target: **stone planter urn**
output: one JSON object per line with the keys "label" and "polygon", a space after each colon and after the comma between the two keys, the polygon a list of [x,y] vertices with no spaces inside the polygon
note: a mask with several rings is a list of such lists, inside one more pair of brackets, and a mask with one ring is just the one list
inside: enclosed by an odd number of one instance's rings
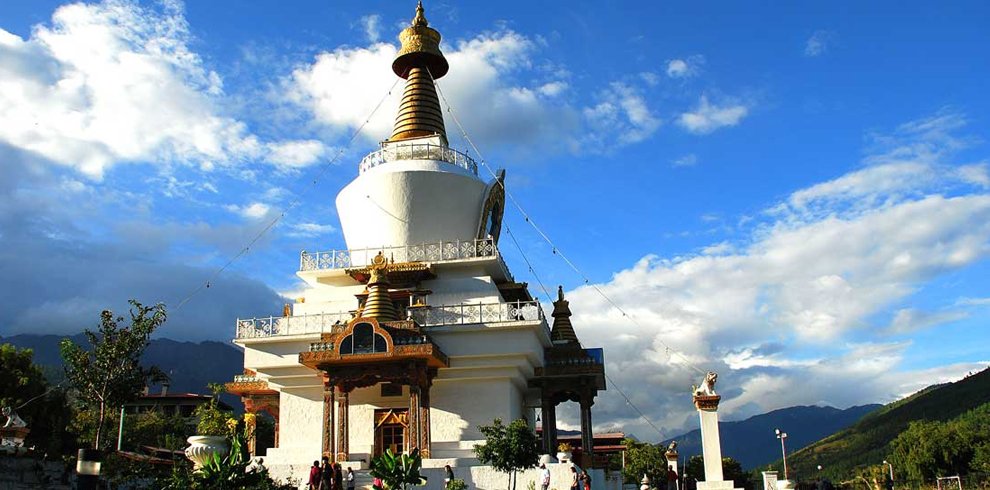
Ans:
{"label": "stone planter urn", "polygon": [[556,457],[559,462],[571,461],[573,456],[571,451],[561,451],[556,454]]}
{"label": "stone planter urn", "polygon": [[229,445],[226,436],[211,436],[195,435],[188,438],[187,441],[190,445],[185,451],[186,458],[194,463],[194,469],[200,469],[209,462],[213,454],[219,454],[222,458],[229,450]]}

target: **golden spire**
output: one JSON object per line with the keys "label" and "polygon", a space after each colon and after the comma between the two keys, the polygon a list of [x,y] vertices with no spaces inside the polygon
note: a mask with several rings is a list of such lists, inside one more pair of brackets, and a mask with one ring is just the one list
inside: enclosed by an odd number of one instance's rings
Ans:
{"label": "golden spire", "polygon": [[552,313],[553,323],[551,330],[551,341],[565,341],[571,343],[580,343],[569,319],[572,313],[569,309],[569,303],[564,297],[562,286],[558,286],[558,300],[553,302],[554,308]]}
{"label": "golden spire", "polygon": [[373,260],[370,270],[370,277],[368,283],[368,296],[365,302],[361,315],[362,317],[375,318],[381,321],[392,321],[397,320],[397,313],[389,293],[389,283],[387,277],[387,261],[380,251],[379,253]]}
{"label": "golden spire", "polygon": [[446,145],[446,136],[441,107],[433,81],[440,78],[448,72],[449,65],[439,48],[441,37],[440,33],[434,29],[430,28],[420,0],[417,7],[415,16],[410,25],[400,33],[399,38],[402,46],[392,65],[393,72],[398,76],[407,80],[390,141],[427,136],[440,135]]}

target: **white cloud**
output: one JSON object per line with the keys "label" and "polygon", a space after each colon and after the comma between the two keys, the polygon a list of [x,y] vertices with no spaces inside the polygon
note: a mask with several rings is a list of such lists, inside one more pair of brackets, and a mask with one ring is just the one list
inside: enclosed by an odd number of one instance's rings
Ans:
{"label": "white cloud", "polygon": [[696,165],[698,161],[696,154],[687,154],[676,159],[671,162],[673,167],[688,167]]}
{"label": "white cloud", "polygon": [[812,57],[816,57],[825,54],[834,42],[834,33],[826,30],[816,30],[809,38],[806,42],[804,52],[805,56]]}
{"label": "white cloud", "polygon": [[[950,308],[985,306],[986,298],[962,299],[948,308],[927,312],[904,304],[931,282],[990,257],[990,195],[981,187],[955,185],[949,195],[938,194],[931,182],[959,182],[958,168],[943,160],[925,161],[926,155],[951,155],[943,146],[955,146],[952,138],[928,145],[929,132],[916,133],[917,160],[907,158],[899,163],[881,163],[876,173],[851,172],[832,181],[796,191],[782,201],[775,211],[748,225],[751,234],[746,242],[722,242],[703,248],[699,254],[667,259],[649,255],[600,285],[580,287],[568,293],[575,327],[585,346],[605,346],[610,374],[621,386],[651,395],[632,401],[666,428],[681,428],[689,418],[687,388],[701,378],[665,346],[670,345],[702,369],[718,370],[723,394],[722,409],[727,416],[740,417],[797,404],[824,403],[839,406],[891,400],[938,381],[960,377],[985,361],[919,370],[903,364],[911,340],[889,342],[889,334],[903,335],[963,318],[967,313]],[[628,430],[654,437],[617,397],[604,394],[596,405],[600,418],[626,423]],[[636,320],[624,317],[596,292],[598,287]],[[795,203],[815,203],[816,213],[807,213],[795,208]],[[921,120],[911,127],[935,128]]]}
{"label": "white cloud", "polygon": [[198,164],[202,169],[263,156],[264,146],[242,121],[224,115],[220,107],[224,95],[221,76],[207,68],[198,54],[189,49],[192,39],[180,2],[169,1],[147,8],[122,0],[108,0],[95,4],[74,3],[57,8],[49,25],[36,24],[27,40],[0,29],[0,113],[0,140],[99,179],[114,164],[130,162],[168,164],[187,162]]}
{"label": "white cloud", "polygon": [[960,306],[990,306],[990,296],[985,298],[961,298],[955,303]]}
{"label": "white cloud", "polygon": [[549,97],[553,97],[558,95],[565,91],[568,87],[568,83],[561,81],[556,81],[552,82],[549,82],[539,87],[538,91],[543,95]]}
{"label": "white cloud", "polygon": [[310,238],[329,234],[336,231],[336,227],[330,224],[324,224],[308,222],[303,222],[292,225],[292,230],[287,233],[288,236]]}
{"label": "white cloud", "polygon": [[[650,137],[661,126],[661,121],[649,107],[644,97],[633,86],[620,82],[612,82],[609,87],[600,94],[600,101],[595,105],[584,109],[584,115],[591,125],[599,130],[601,137],[607,135],[607,139],[611,140],[617,137],[619,142],[627,144],[640,142]],[[607,145],[610,141],[603,140],[599,144]]]}
{"label": "white cloud", "polygon": [[901,125],[890,135],[871,135],[872,152],[862,160],[867,167],[792,193],[785,208],[777,208],[788,212],[829,214],[838,203],[852,204],[860,208],[881,206],[886,202],[897,202],[907,196],[920,196],[933,192],[940,192],[960,186],[968,185],[986,188],[988,179],[986,164],[948,165],[942,163],[947,157],[968,146],[967,139],[955,136],[951,132],[965,125],[965,118],[958,114],[944,112],[935,116]]}
{"label": "white cloud", "polygon": [[682,127],[693,134],[708,134],[720,128],[737,125],[749,112],[749,108],[744,105],[731,103],[720,106],[711,104],[705,95],[700,97],[698,106],[694,111],[682,113],[677,123]]}
{"label": "white cloud", "polygon": [[966,318],[968,315],[962,311],[949,311],[929,312],[911,308],[904,308],[897,311],[888,329],[891,334],[903,334],[933,327],[939,325],[956,321]]}
{"label": "white cloud", "polygon": [[[595,93],[595,104],[589,107],[576,107],[560,99],[572,88],[566,79],[570,75],[533,59],[542,44],[514,31],[502,29],[445,45],[445,53],[450,65],[450,72],[437,83],[469,135],[483,147],[511,143],[515,149],[552,146],[576,152],[603,151],[604,145],[591,133],[606,121],[617,124],[619,145],[635,143],[652,136],[660,123],[637,88],[626,82],[612,82]],[[341,133],[361,126],[394,84],[394,88],[365,126],[361,136],[376,142],[389,136],[403,87],[389,68],[397,48],[385,42],[363,47],[345,47],[319,54],[314,63],[298,67],[284,84],[290,100],[311,110],[319,122]],[[519,77],[534,71],[541,74],[541,82],[532,84],[521,82]],[[445,115],[448,135],[459,133],[452,118]],[[614,138],[608,147],[617,146]]]}
{"label": "white cloud", "polygon": [[706,59],[700,55],[694,55],[683,59],[674,59],[667,61],[666,75],[671,78],[688,78],[693,77],[699,74],[702,66]]}
{"label": "white cloud", "polygon": [[381,35],[380,16],[376,13],[360,17],[360,24],[364,32],[368,42],[374,43],[378,41]]}
{"label": "white cloud", "polygon": [[268,146],[269,151],[268,160],[276,165],[293,168],[296,167],[304,167],[317,162],[326,152],[326,148],[320,141],[314,140],[302,140],[298,141],[289,141],[277,143],[270,143]]}
{"label": "white cloud", "polygon": [[253,202],[245,206],[231,205],[226,205],[225,208],[229,211],[249,219],[259,219],[267,216],[271,209],[269,205],[259,202]]}
{"label": "white cloud", "polygon": [[37,25],[28,40],[0,30],[0,83],[1,139],[62,164],[74,167],[97,179],[106,168],[119,161],[153,160],[157,161],[210,159],[220,161],[255,155],[259,149],[258,141],[237,121],[216,115],[212,98],[223,91],[218,74],[205,69],[199,56],[188,49],[189,32],[179,4],[167,2],[159,13],[126,2],[110,1],[98,4],[72,4],[58,8],[53,15],[51,26]]}

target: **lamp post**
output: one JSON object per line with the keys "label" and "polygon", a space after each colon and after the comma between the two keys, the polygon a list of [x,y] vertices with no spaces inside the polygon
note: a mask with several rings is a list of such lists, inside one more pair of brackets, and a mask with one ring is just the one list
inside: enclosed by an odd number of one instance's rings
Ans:
{"label": "lamp post", "polygon": [[784,475],[784,480],[788,480],[788,473],[786,457],[786,453],[785,440],[787,437],[787,433],[783,432],[779,429],[775,429],[775,433],[777,438],[781,441],[781,446],[783,463]]}

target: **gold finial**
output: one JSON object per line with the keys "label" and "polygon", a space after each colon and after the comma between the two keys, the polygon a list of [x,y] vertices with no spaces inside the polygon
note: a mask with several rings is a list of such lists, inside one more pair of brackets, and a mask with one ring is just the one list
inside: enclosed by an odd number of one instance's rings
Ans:
{"label": "gold finial", "polygon": [[398,76],[407,80],[390,141],[438,135],[446,145],[446,137],[442,111],[434,84],[435,80],[444,76],[449,71],[449,65],[439,48],[441,37],[440,33],[429,26],[420,0],[411,24],[400,33],[401,48],[392,64],[393,72]]}
{"label": "gold finial", "polygon": [[552,313],[553,321],[551,329],[551,340],[556,341],[565,341],[569,343],[579,343],[578,339],[569,318],[572,314],[569,308],[569,302],[564,298],[562,286],[558,286],[558,300],[553,303],[554,308]]}
{"label": "gold finial", "polygon": [[424,8],[421,0],[419,0],[417,5],[416,14],[411,24],[413,26],[429,26],[428,22],[424,14]]}
{"label": "gold finial", "polygon": [[367,287],[368,295],[360,316],[365,317],[377,318],[381,321],[392,321],[397,319],[397,312],[389,294],[388,269],[388,262],[380,251],[373,259],[370,268],[370,276]]}

